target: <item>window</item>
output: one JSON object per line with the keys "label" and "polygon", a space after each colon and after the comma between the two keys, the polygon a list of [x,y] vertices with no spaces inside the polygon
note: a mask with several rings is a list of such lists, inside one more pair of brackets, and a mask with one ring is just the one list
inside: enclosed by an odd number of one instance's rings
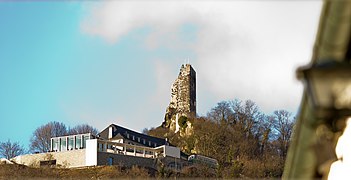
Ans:
{"label": "window", "polygon": [[151,141],[149,141],[149,146],[151,146]]}
{"label": "window", "polygon": [[40,161],[40,163],[39,163],[41,167],[46,166],[51,167],[56,165],[56,160],[47,160],[45,161]]}
{"label": "window", "polygon": [[141,149],[136,149],[136,153],[143,154],[143,150]]}
{"label": "window", "polygon": [[109,156],[107,164],[109,165],[113,165],[113,159],[114,158],[110,157]]}
{"label": "window", "polygon": [[60,137],[61,143],[61,151],[67,150],[66,141],[66,137],[62,137],[61,139]]}
{"label": "window", "polygon": [[157,145],[158,144],[154,143],[154,147],[157,147]]}
{"label": "window", "polygon": [[138,142],[140,142],[140,137],[136,138],[138,139]]}
{"label": "window", "polygon": [[149,155],[153,155],[153,152],[151,151],[145,151],[145,154]]}
{"label": "window", "polygon": [[146,140],[144,138],[143,140],[143,144],[146,144]]}
{"label": "window", "polygon": [[133,134],[132,139],[133,140],[135,140],[135,136]]}
{"label": "window", "polygon": [[81,136],[76,136],[76,140],[75,147],[77,149],[81,148]]}
{"label": "window", "polygon": [[82,145],[83,143],[82,148],[84,148],[85,150],[86,146],[86,140],[89,140],[90,138],[90,136],[88,135],[84,135],[82,141],[83,142]]}
{"label": "window", "polygon": [[128,140],[130,138],[128,133],[127,136]]}
{"label": "window", "polygon": [[59,147],[59,140],[56,138],[54,138],[53,141],[53,149],[51,150],[55,151],[58,151]]}
{"label": "window", "polygon": [[74,137],[72,136],[71,135],[68,139],[68,150],[73,150],[74,142]]}

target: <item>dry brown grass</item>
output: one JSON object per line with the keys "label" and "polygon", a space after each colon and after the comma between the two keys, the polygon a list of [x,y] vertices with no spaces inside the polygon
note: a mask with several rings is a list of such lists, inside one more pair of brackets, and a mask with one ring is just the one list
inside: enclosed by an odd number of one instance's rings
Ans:
{"label": "dry brown grass", "polygon": [[135,166],[131,168],[127,168],[118,166],[101,166],[81,168],[70,168],[72,169],[64,168],[37,168],[14,164],[7,164],[5,165],[0,165],[0,179],[111,179],[120,178],[127,179],[131,178],[135,179],[136,178],[143,179],[151,177],[152,173],[149,173],[149,170]]}

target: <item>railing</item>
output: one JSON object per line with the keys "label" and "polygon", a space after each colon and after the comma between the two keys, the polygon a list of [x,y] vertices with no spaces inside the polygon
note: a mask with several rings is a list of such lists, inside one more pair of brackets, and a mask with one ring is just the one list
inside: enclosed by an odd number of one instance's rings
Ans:
{"label": "railing", "polygon": [[147,146],[141,146],[130,144],[121,143],[102,140],[98,140],[98,145],[97,143],[98,148],[98,152],[104,152],[124,155],[141,157],[148,158],[155,158],[161,156],[165,157],[164,153],[165,151],[164,146],[160,146],[155,148],[145,147]]}

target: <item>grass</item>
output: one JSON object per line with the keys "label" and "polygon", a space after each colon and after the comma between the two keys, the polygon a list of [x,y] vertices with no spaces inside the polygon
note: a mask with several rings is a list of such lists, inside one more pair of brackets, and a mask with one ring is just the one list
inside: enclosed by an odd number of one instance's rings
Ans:
{"label": "grass", "polygon": [[50,167],[38,168],[30,167],[22,165],[14,164],[5,164],[0,166],[0,179],[62,179],[105,179],[124,178],[129,179],[127,178],[140,179],[151,178],[153,174],[151,169],[147,169],[139,167],[133,166],[135,167],[128,168],[117,166],[99,166],[80,168],[48,168]]}

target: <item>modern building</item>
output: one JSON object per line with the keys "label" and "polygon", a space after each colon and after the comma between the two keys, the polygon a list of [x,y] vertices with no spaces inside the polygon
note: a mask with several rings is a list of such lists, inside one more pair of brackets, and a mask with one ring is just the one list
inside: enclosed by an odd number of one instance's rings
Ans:
{"label": "modern building", "polygon": [[168,143],[166,139],[158,138],[139,133],[123,127],[113,124],[111,124],[96,136],[91,135],[90,133],[84,134],[80,134],[51,138],[51,147],[50,151],[45,153],[31,154],[18,156],[11,159],[20,164],[39,166],[44,166],[48,165],[53,166],[76,167],[106,165],[116,165],[131,166],[135,165],[144,167],[157,168],[157,165],[161,163],[167,167],[172,168],[180,169],[187,164],[187,156],[181,152],[179,148]]}

